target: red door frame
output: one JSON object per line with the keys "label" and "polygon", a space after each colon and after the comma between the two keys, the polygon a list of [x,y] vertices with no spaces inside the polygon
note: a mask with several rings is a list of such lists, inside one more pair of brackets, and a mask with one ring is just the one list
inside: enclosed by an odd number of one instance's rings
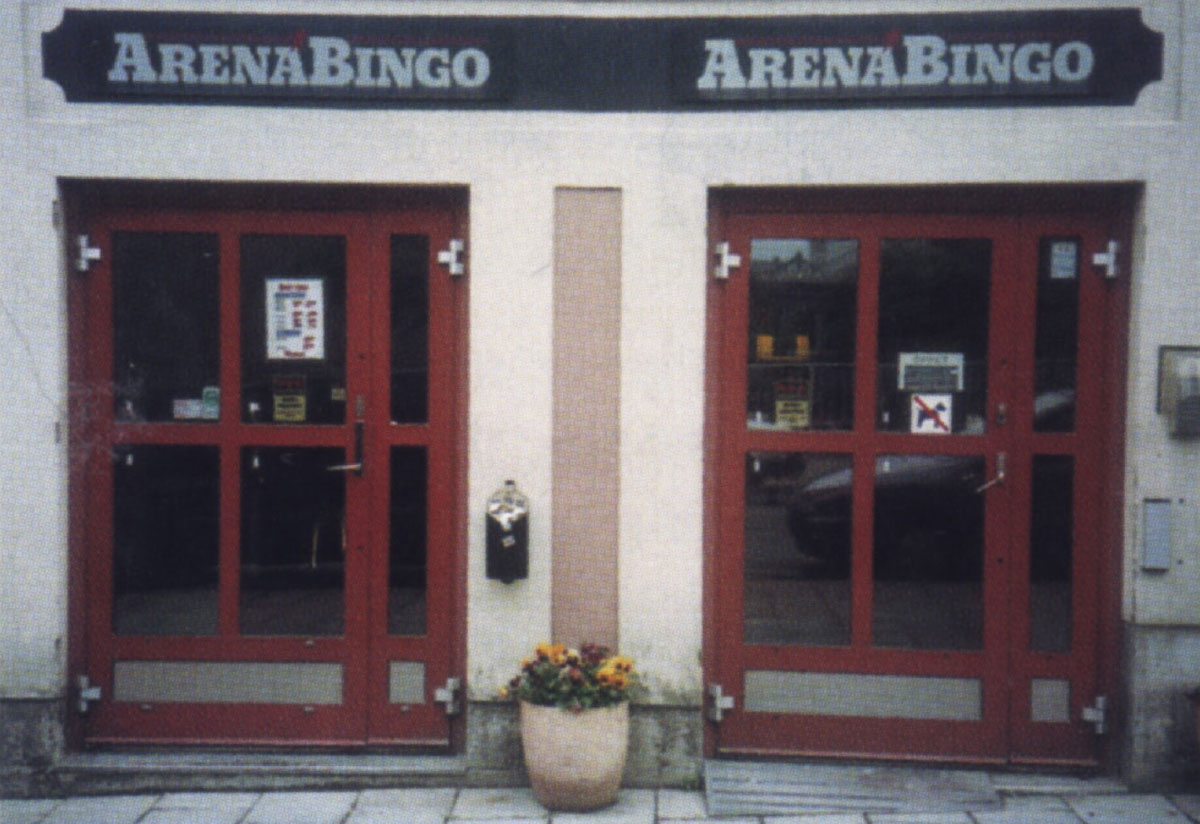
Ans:
{"label": "red door frame", "polygon": [[[72,685],[81,673],[111,696],[111,660],[336,661],[344,664],[343,704],[335,706],[188,705],[186,712],[157,712],[153,735],[147,736],[144,709],[103,700],[89,709],[87,718],[69,713],[68,743],[241,743],[318,746],[391,745],[444,749],[462,747],[462,723],[449,723],[441,707],[432,702],[433,690],[463,670],[465,647],[465,511],[466,284],[451,280],[435,258],[453,236],[464,237],[466,199],[461,191],[387,191],[298,187],[230,187],[204,188],[77,184],[64,186],[73,233],[86,233],[102,251],[101,263],[68,284],[72,470],[70,474],[69,663]],[[388,490],[383,480],[347,479],[347,545],[371,549],[347,554],[345,636],[337,638],[237,638],[238,496],[236,479],[240,448],[247,445],[327,445],[353,450],[352,403],[345,426],[249,426],[240,422],[240,317],[237,235],[252,232],[352,235],[361,241],[347,243],[347,388],[368,395],[366,460],[386,465],[390,445],[423,444],[444,459],[429,461],[429,607],[446,617],[429,621],[429,634],[420,638],[385,635],[387,573],[386,530],[371,529],[371,518],[386,514]],[[111,468],[106,449],[117,439],[141,443],[203,443],[219,445],[222,463],[219,636],[184,639],[115,636],[88,628],[109,626],[111,554],[93,543],[111,517]],[[220,306],[222,417],[216,424],[112,424],[110,387],[94,377],[97,364],[111,364],[111,304],[88,296],[91,289],[109,295],[110,231],[118,229],[212,231],[220,233]],[[418,232],[429,236],[431,355],[430,408],[446,410],[423,426],[391,425],[388,394],[388,236]],[[426,663],[426,705],[387,705],[387,661],[420,660]],[[256,207],[271,200],[293,210],[267,211]],[[91,725],[107,728],[102,735],[88,735]],[[355,280],[376,290],[348,288]]]}
{"label": "red door frame", "polygon": [[[744,492],[732,477],[722,488],[719,466],[760,438],[762,433],[725,431],[720,422],[743,420],[745,395],[721,364],[732,362],[729,346],[745,357],[744,282],[748,275],[749,248],[738,248],[739,223],[767,227],[802,215],[809,236],[835,236],[840,225],[863,221],[865,203],[892,227],[912,222],[913,215],[948,214],[957,222],[965,214],[981,214],[987,222],[1014,221],[1023,213],[1060,215],[1059,221],[1034,218],[1024,233],[1014,232],[1013,248],[996,247],[995,255],[1018,260],[1042,232],[1065,227],[1074,218],[1095,227],[1095,237],[1082,238],[1081,251],[1086,257],[1101,235],[1118,239],[1129,249],[1129,218],[1138,193],[1134,187],[1035,187],[1031,186],[893,189],[715,190],[710,197],[709,244],[732,241],[744,264],[728,282],[709,278],[705,447],[705,477],[704,672],[707,683],[719,683],[740,707],[742,661],[731,660],[728,650],[740,648],[740,621],[720,621],[720,614],[737,615],[740,607],[719,594],[721,582],[741,581],[740,556],[732,561],[719,548],[741,538],[722,534],[723,525],[737,522]],[[847,736],[844,719],[806,716],[801,731],[768,715],[753,736],[728,746],[729,735],[711,722],[706,726],[705,751],[710,756],[727,753],[951,759],[960,761],[1107,762],[1112,758],[1111,736],[1089,746],[1095,758],[1059,758],[1060,742],[1031,736],[1027,752],[1011,753],[1004,741],[1011,712],[1004,697],[984,688],[984,718],[1004,719],[989,726],[921,722],[914,737],[913,723],[854,719],[859,735]],[[1123,422],[1128,274],[1104,285],[1107,310],[1091,328],[1082,330],[1102,368],[1096,408],[1085,428],[1097,443],[1095,467],[1107,506],[1097,504],[1089,558],[1096,563],[1088,591],[1094,595],[1096,691],[1115,698],[1118,674]],[[853,647],[800,654],[785,647],[756,647],[744,667],[786,668],[801,659],[821,670],[859,672],[911,671],[912,652]],[[896,444],[895,434],[874,432],[874,328],[859,329],[856,371],[856,433],[798,433],[788,436],[794,444],[819,443],[822,451],[851,451],[855,437]],[[983,673],[964,664],[973,654],[925,654],[919,674],[952,675],[971,673],[985,679],[1007,677],[1007,660],[989,661]],[[855,494],[855,587],[870,586],[870,556],[856,548],[871,537],[869,490],[859,481]],[[1004,433],[989,425],[986,447],[973,438],[964,451],[987,455],[989,472],[1000,443],[1008,446],[1009,460],[1027,460],[1034,449],[1054,451],[1051,443],[1036,442],[1021,456],[1010,454],[1015,427]],[[861,251],[858,323],[873,326],[876,296],[870,284],[873,250]],[[1080,664],[1069,656],[1027,655],[1019,667],[1029,675],[1064,676]],[[856,617],[856,645],[869,619],[870,593],[855,592]],[[994,287],[993,317],[1022,303],[1012,291]],[[1032,342],[1024,338],[1010,354],[989,345],[989,358],[1031,358]],[[1029,632],[1025,625],[992,627],[984,647],[1002,640],[1005,651],[1013,645],[998,636]],[[1002,513],[989,502],[987,531],[990,543]],[[998,581],[984,597],[992,604],[1011,596]],[[861,456],[854,466],[855,477],[870,478],[871,462]],[[1013,548],[1009,563],[1028,563],[1028,550]],[[1092,697],[1072,694],[1073,715]],[[1076,645],[1088,641],[1086,629],[1076,626]],[[1024,487],[1009,491],[1009,502],[1029,493]],[[1031,402],[1015,414],[1031,419]],[[783,449],[777,432],[775,439],[762,441]],[[893,742],[886,752],[880,752],[879,741]],[[1081,262],[1086,273],[1093,274],[1086,258]],[[1008,698],[1014,708],[1022,696]],[[1076,568],[1084,553],[1075,551]],[[1077,488],[1076,507],[1084,503]],[[991,563],[1006,561],[992,553]]]}

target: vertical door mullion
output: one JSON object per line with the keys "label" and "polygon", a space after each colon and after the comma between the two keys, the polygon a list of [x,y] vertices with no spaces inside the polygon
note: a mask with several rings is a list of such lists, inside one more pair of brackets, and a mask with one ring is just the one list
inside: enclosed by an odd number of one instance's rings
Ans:
{"label": "vertical door mullion", "polygon": [[859,237],[861,246],[856,330],[855,398],[852,515],[851,637],[853,647],[867,648],[872,645],[873,587],[873,536],[874,530],[873,491],[876,450],[876,415],[878,326],[881,246],[878,221],[865,217]]}
{"label": "vertical door mullion", "polygon": [[220,457],[220,511],[218,590],[219,635],[231,638],[239,635],[239,619],[241,510],[241,440],[239,436],[241,401],[241,376],[240,243],[236,227],[223,222],[218,236],[219,274],[220,392],[221,402],[219,423]]}

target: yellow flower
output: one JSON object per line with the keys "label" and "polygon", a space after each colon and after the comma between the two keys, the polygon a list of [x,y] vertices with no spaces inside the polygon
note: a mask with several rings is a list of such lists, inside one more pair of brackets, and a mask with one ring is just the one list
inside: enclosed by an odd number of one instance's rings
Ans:
{"label": "yellow flower", "polygon": [[562,644],[554,644],[549,649],[548,659],[556,666],[561,667],[565,665],[568,659],[567,652],[567,648]]}
{"label": "yellow flower", "polygon": [[499,698],[503,699],[507,699],[509,696],[509,692],[507,687],[501,686],[498,691]]}
{"label": "yellow flower", "polygon": [[617,672],[612,675],[612,686],[619,690],[624,689],[627,684],[626,676],[620,672]]}
{"label": "yellow flower", "polygon": [[631,658],[624,656],[615,656],[609,660],[608,665],[612,667],[618,672],[629,674],[633,670],[633,662]]}
{"label": "yellow flower", "polygon": [[544,642],[538,644],[535,649],[535,653],[538,658],[545,659],[549,659],[551,654],[551,644]]}
{"label": "yellow flower", "polygon": [[612,684],[614,673],[607,669],[601,669],[596,674],[597,683],[603,686],[608,686]]}

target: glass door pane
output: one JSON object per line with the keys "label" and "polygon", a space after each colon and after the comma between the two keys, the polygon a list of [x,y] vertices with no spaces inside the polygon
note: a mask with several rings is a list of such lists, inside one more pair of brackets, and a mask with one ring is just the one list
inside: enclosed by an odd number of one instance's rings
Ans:
{"label": "glass door pane", "polygon": [[213,635],[218,631],[219,450],[216,446],[138,445],[116,447],[114,458],[113,487],[113,632],[118,635]]}
{"label": "glass door pane", "polygon": [[851,586],[850,582],[852,461],[849,455],[806,453],[755,453],[748,456],[746,464],[744,587],[744,641],[754,644],[846,645],[850,643]]}
{"label": "glass door pane", "polygon": [[987,392],[987,369],[992,243],[990,239],[886,239],[882,241],[879,298],[877,427],[882,431],[941,434],[979,434],[985,431]]}
{"label": "glass door pane", "polygon": [[983,612],[984,496],[977,491],[984,481],[985,464],[982,457],[949,455],[881,455],[875,463],[873,639],[876,646],[922,649],[979,649],[982,645]]}
{"label": "glass door pane", "polygon": [[761,238],[751,240],[747,417],[749,428],[781,430],[845,430],[853,427],[855,339],[859,248],[857,239],[781,239]]}
{"label": "glass door pane", "polygon": [[344,449],[328,447],[248,447],[242,450],[240,628],[244,635],[287,635],[340,636],[345,628],[345,472],[329,470],[345,461]]}
{"label": "glass door pane", "polygon": [[346,421],[346,243],[342,236],[272,235],[246,235],[241,238],[242,372],[242,420],[248,423],[301,424],[334,424]]}
{"label": "glass door pane", "polygon": [[392,635],[424,635],[426,631],[427,579],[427,542],[428,536],[427,513],[427,455],[424,447],[392,447],[390,459],[388,632]]}
{"label": "glass door pane", "polygon": [[113,345],[114,419],[121,422],[210,421],[219,418],[218,250],[217,235],[201,233],[126,232],[113,233]]}

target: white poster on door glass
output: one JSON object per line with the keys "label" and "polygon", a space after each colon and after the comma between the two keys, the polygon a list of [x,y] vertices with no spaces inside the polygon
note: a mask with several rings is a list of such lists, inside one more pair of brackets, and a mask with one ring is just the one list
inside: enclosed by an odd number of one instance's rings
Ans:
{"label": "white poster on door glass", "polygon": [[319,360],[324,358],[325,328],[323,290],[323,279],[266,279],[266,343],[268,360]]}

